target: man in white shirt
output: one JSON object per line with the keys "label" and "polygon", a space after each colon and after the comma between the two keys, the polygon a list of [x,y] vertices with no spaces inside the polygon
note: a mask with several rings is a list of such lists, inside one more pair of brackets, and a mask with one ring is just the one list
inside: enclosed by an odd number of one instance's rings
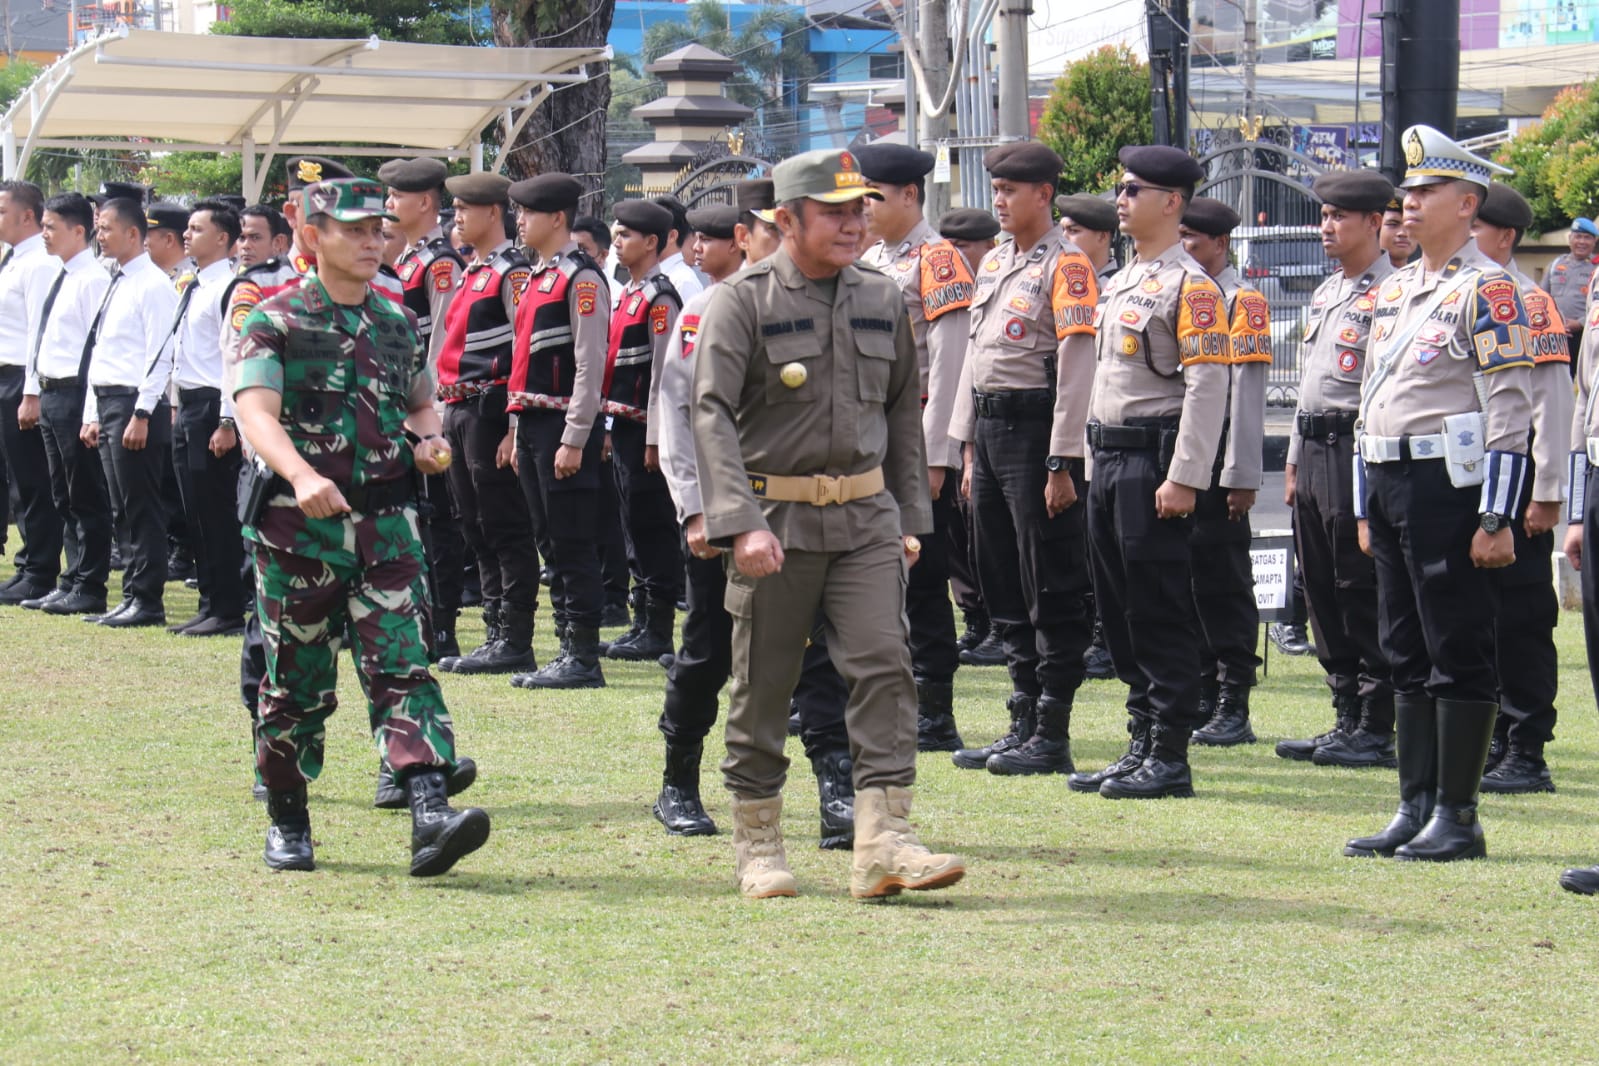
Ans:
{"label": "man in white shirt", "polygon": [[102,203],[96,219],[96,236],[102,253],[114,260],[118,268],[93,330],[81,438],[86,446],[103,450],[112,495],[123,516],[129,549],[121,606],[98,619],[101,625],[119,628],[164,624],[164,586],[167,579],[166,513],[161,500],[164,454],[171,446],[171,409],[165,394],[170,366],[170,339],[179,296],[170,280],[144,250],[147,221],[142,204],[119,197]]}
{"label": "man in white shirt", "polygon": [[230,400],[222,396],[224,361],[221,342],[225,295],[235,274],[229,256],[240,234],[240,219],[230,205],[218,200],[203,200],[193,207],[185,234],[185,250],[196,261],[197,278],[180,297],[173,351],[173,376],[179,392],[178,416],[173,429],[173,452],[187,524],[195,549],[201,608],[195,617],[171,629],[187,636],[237,635],[243,632],[246,600],[242,577],[243,543],[235,503],[241,453]]}
{"label": "man in white shirt", "polygon": [[62,263],[41,307],[17,421],[24,429],[36,423],[42,434],[49,469],[51,494],[64,526],[67,568],[54,592],[21,605],[57,614],[104,614],[112,529],[108,491],[100,458],[79,439],[85,390],[87,337],[111,281],[89,245],[94,206],[79,193],[66,193],[47,200],[42,218],[45,249]]}
{"label": "man in white shirt", "polygon": [[659,268],[672,281],[682,300],[686,301],[704,291],[710,279],[686,260],[684,251],[694,239],[694,232],[689,225],[685,205],[673,195],[653,197],[653,202],[667,209],[673,216],[672,229],[662,250]]}
{"label": "man in white shirt", "polygon": [[44,200],[37,186],[25,181],[0,181],[0,239],[11,248],[0,264],[0,449],[19,502],[14,514],[23,542],[14,577],[0,588],[0,604],[11,605],[44,597],[57,587],[64,530],[50,493],[49,469],[42,436],[34,421],[24,430],[18,419],[37,318],[45,297],[60,269],[60,263],[45,250],[41,227]]}

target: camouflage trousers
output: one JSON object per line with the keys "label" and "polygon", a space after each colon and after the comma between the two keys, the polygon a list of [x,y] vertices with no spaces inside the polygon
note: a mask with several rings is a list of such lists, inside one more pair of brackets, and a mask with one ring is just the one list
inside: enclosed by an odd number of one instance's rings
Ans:
{"label": "camouflage trousers", "polygon": [[370,565],[338,565],[254,543],[257,600],[266,665],[255,726],[257,768],[267,788],[287,791],[315,779],[324,767],[325,721],[336,709],[337,660],[347,633],[368,704],[371,730],[380,752],[400,778],[419,766],[452,770],[455,760],[453,727],[438,683],[429,672],[421,549]]}

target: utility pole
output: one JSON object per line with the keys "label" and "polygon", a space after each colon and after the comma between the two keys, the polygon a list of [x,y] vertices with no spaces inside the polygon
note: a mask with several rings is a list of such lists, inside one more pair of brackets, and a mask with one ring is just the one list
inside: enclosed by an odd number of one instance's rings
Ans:
{"label": "utility pole", "polygon": [[1405,129],[1418,123],[1433,126],[1452,138],[1455,132],[1459,87],[1460,0],[1384,0],[1382,15],[1382,67],[1381,90],[1383,110],[1380,168],[1393,180],[1399,180],[1406,168],[1400,137]]}
{"label": "utility pole", "polygon": [[998,133],[1000,141],[1029,139],[1030,134],[1028,100],[1028,46],[1027,37],[1028,19],[1031,14],[1030,0],[999,0],[997,40],[998,44],[998,116],[999,124]]}
{"label": "utility pole", "polygon": [[[951,74],[949,54],[952,32],[949,27],[948,0],[925,0],[919,4],[913,3],[909,6],[918,8],[916,30],[917,45],[922,60],[928,92],[936,99],[946,92]],[[930,152],[937,152],[939,143],[949,139],[949,114],[930,115],[930,105],[916,108],[915,144]],[[929,181],[925,183],[926,194],[925,215],[934,223],[949,209],[950,191],[948,185]]]}
{"label": "utility pole", "polygon": [[1188,149],[1188,86],[1190,25],[1187,0],[1145,0],[1150,68],[1154,142]]}
{"label": "utility pole", "polygon": [[[1260,120],[1257,113],[1256,70],[1258,59],[1258,35],[1257,0],[1243,0],[1243,68],[1244,88],[1242,133],[1245,143],[1252,143],[1260,138]],[[1245,173],[1242,190],[1240,213],[1246,226],[1256,225],[1253,165]]]}

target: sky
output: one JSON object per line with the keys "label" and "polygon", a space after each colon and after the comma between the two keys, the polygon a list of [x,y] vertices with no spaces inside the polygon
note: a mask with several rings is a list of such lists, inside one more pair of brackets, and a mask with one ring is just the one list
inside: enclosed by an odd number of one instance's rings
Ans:
{"label": "sky", "polygon": [[1145,54],[1144,0],[1033,0],[1034,11],[1029,32],[1029,69],[1031,76],[1057,77],[1069,62],[1108,44],[1126,43],[1139,57]]}

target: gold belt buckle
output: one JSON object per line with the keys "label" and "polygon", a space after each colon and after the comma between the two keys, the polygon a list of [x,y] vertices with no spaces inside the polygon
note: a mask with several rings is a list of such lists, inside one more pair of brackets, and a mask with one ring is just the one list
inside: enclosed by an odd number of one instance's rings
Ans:
{"label": "gold belt buckle", "polygon": [[843,503],[843,478],[824,475],[818,475],[815,480],[816,488],[815,505],[820,506]]}

